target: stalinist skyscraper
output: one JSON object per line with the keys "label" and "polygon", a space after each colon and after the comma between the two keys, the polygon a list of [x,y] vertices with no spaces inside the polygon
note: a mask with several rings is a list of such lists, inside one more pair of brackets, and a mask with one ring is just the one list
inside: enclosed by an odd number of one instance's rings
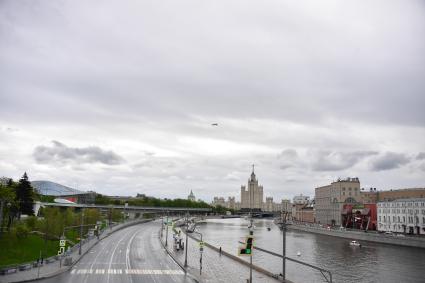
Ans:
{"label": "stalinist skyscraper", "polygon": [[263,199],[263,187],[258,185],[258,181],[254,172],[254,164],[251,175],[249,180],[248,178],[248,190],[246,190],[246,186],[241,186],[241,209],[248,209],[252,207],[255,210],[260,210],[262,209]]}

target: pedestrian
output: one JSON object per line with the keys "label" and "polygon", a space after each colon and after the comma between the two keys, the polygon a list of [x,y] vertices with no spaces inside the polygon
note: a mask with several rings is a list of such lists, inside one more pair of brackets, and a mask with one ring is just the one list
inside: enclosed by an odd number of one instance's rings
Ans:
{"label": "pedestrian", "polygon": [[220,257],[222,253],[222,249],[220,245],[219,252]]}

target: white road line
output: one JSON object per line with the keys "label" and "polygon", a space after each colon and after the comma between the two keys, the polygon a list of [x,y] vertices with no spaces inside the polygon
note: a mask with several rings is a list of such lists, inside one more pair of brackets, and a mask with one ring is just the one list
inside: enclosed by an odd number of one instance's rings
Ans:
{"label": "white road line", "polygon": [[173,270],[153,269],[72,269],[71,274],[83,275],[88,274],[94,274],[99,275],[108,274],[120,275],[124,274],[141,275],[184,275],[184,272],[181,270]]}
{"label": "white road line", "polygon": [[[132,242],[135,237],[139,232],[139,230],[136,230],[136,231],[132,237],[130,239],[127,245],[126,250],[126,268],[127,270],[131,269],[131,265],[129,256],[130,252],[130,249]],[[133,282],[131,275],[128,277],[130,278],[130,282]]]}
{"label": "white road line", "polygon": [[[125,239],[128,234],[128,232],[124,237],[123,236],[119,242],[118,242],[113,251],[111,257],[109,264],[108,270],[109,269],[111,269],[111,267],[114,255],[120,243]],[[108,272],[107,282],[109,283],[109,275],[110,275]]]}

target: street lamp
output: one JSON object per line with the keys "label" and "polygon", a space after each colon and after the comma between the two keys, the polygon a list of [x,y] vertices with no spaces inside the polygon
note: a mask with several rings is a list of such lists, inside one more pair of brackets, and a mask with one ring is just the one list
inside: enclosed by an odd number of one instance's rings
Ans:
{"label": "street lamp", "polygon": [[[201,235],[200,236],[200,244],[201,242],[200,247],[200,276],[202,273],[202,262],[203,246],[203,237],[202,233],[195,231],[191,232],[194,233]],[[187,247],[186,248],[187,250]]]}
{"label": "street lamp", "polygon": [[285,280],[286,274],[285,276],[286,270],[285,262],[286,252],[286,212],[282,211],[281,214],[281,222],[282,234],[282,274],[282,278],[284,282]]}
{"label": "street lamp", "polygon": [[166,222],[166,238],[165,245],[167,248],[168,244],[168,212],[167,210],[167,214],[166,218],[167,216],[166,220],[167,224]]}
{"label": "street lamp", "polygon": [[189,222],[188,220],[189,214],[187,211],[186,216],[186,235],[185,252],[185,258],[184,267],[186,268],[188,267],[187,260],[188,244],[188,228]]}
{"label": "street lamp", "polygon": [[83,229],[83,221],[84,213],[84,209],[82,209],[81,214],[80,232],[80,236],[79,251],[79,255],[83,254],[82,253],[82,245]]}

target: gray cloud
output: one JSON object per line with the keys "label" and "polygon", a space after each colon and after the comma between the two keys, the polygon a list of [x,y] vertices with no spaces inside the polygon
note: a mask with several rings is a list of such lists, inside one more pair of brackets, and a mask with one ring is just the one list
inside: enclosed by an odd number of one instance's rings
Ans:
{"label": "gray cloud", "polygon": [[360,151],[346,152],[324,151],[311,152],[311,153],[308,157],[311,162],[311,167],[313,171],[338,171],[342,170],[347,169],[355,165],[364,158],[378,154],[374,151]]}
{"label": "gray cloud", "polygon": [[425,152],[420,152],[416,157],[417,160],[421,160],[425,159]]}
{"label": "gray cloud", "polygon": [[57,141],[52,141],[52,146],[38,146],[34,149],[33,154],[34,159],[40,164],[53,163],[60,163],[64,164],[69,163],[76,163],[80,164],[89,163],[100,163],[108,165],[116,165],[120,164],[124,162],[123,158],[112,151],[107,151],[95,146],[86,147],[82,148],[77,148],[69,147],[62,143]]}
{"label": "gray cloud", "polygon": [[[35,176],[71,181],[118,194],[142,188],[157,196],[187,196],[189,188],[203,188],[195,194],[200,197],[239,192],[240,183],[246,183],[252,163],[258,164],[258,176],[264,184],[266,192],[274,192],[276,198],[285,193],[289,196],[333,179],[332,171],[351,171],[375,187],[421,186],[424,182],[421,154],[409,170],[374,172],[368,162],[374,160],[367,150],[402,152],[412,157],[423,150],[425,142],[425,95],[425,32],[424,1],[383,0],[354,2],[301,0],[286,6],[279,0],[266,1],[260,5],[253,0],[220,2],[187,0],[191,10],[174,1],[152,5],[151,1],[103,0],[101,12],[96,1],[38,1],[36,6],[31,0],[1,0],[0,5],[0,126],[0,171],[9,176],[21,177],[23,171],[32,171]],[[95,147],[70,148],[69,134],[77,129],[79,134],[71,136],[74,143],[99,145],[98,140],[105,140],[114,152]],[[33,148],[48,137],[63,143]],[[114,176],[102,169],[105,165],[123,163],[127,166],[114,166]],[[60,166],[41,166],[47,163],[66,165],[74,171],[66,175]],[[116,154],[118,146],[126,161]],[[211,127],[212,122],[218,122],[220,127]],[[16,132],[7,131],[8,127],[20,130]],[[281,184],[284,179],[297,181]]]}
{"label": "gray cloud", "polygon": [[294,167],[298,164],[299,160],[298,159],[298,154],[296,150],[292,149],[284,149],[277,157],[277,158],[279,161],[279,167],[281,170],[285,170],[289,168]]}
{"label": "gray cloud", "polygon": [[406,164],[410,162],[410,159],[406,154],[390,152],[388,152],[378,157],[374,160],[371,162],[371,166],[372,170],[377,171],[381,171],[394,169]]}

